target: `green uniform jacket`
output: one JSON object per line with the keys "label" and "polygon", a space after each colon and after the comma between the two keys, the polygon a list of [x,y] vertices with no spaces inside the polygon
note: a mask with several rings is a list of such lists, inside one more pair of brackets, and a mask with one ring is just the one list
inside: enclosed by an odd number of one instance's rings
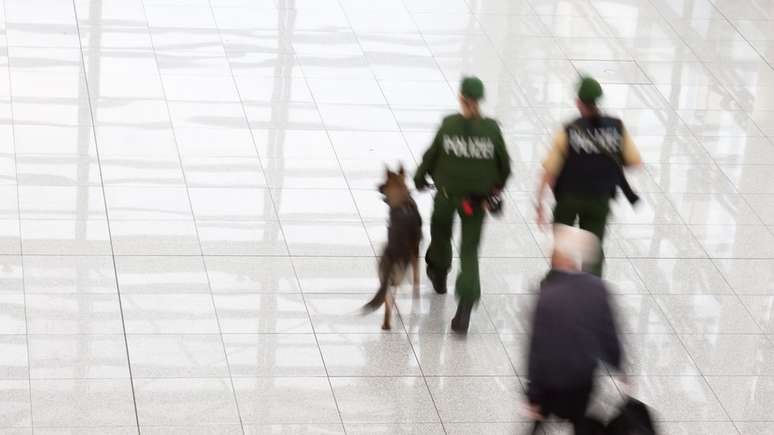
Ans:
{"label": "green uniform jacket", "polygon": [[466,119],[459,113],[445,118],[431,146],[425,153],[422,161],[415,174],[415,185],[421,186],[426,184],[426,176],[430,174],[438,190],[444,190],[449,196],[482,195],[490,194],[495,188],[502,188],[510,175],[510,160],[500,128],[495,120],[488,118]]}

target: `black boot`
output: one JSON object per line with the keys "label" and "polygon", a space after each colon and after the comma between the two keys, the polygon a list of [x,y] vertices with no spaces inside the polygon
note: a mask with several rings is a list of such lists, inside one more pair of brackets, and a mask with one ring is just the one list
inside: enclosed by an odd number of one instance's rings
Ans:
{"label": "black boot", "polygon": [[443,294],[447,293],[447,272],[440,272],[434,269],[428,264],[426,269],[427,275],[430,280],[435,291],[439,294]]}
{"label": "black boot", "polygon": [[460,301],[458,305],[456,313],[454,317],[451,322],[451,327],[452,331],[460,334],[464,334],[468,332],[470,320],[471,313],[473,308],[473,304],[468,302]]}

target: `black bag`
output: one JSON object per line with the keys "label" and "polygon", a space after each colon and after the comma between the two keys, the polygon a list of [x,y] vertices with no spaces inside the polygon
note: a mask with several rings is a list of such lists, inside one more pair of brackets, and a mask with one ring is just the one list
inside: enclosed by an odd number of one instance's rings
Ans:
{"label": "black bag", "polygon": [[643,403],[631,397],[623,404],[616,417],[608,423],[605,433],[608,435],[656,435],[656,429],[648,407]]}

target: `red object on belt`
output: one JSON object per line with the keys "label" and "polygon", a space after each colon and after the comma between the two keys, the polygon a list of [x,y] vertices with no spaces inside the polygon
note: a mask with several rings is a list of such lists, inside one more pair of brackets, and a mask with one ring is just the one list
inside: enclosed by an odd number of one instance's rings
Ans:
{"label": "red object on belt", "polygon": [[465,215],[470,216],[473,214],[473,208],[469,199],[464,199],[462,202],[462,208]]}

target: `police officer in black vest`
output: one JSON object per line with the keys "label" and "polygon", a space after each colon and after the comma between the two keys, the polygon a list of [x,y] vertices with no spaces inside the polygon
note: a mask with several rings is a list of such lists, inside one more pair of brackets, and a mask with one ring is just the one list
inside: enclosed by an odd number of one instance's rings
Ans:
{"label": "police officer in black vest", "polygon": [[633,204],[638,198],[631,190],[623,174],[623,167],[641,166],[641,157],[621,120],[600,113],[597,103],[603,94],[601,85],[593,78],[583,77],[579,84],[576,104],[581,116],[567,125],[556,134],[549,155],[543,163],[544,172],[537,194],[536,208],[538,224],[545,225],[542,202],[546,188],[551,186],[556,200],[553,219],[554,224],[575,225],[596,235],[600,241],[600,254],[594,264],[584,265],[584,270],[601,277],[604,259],[602,244],[610,208],[610,201],[619,186]]}

